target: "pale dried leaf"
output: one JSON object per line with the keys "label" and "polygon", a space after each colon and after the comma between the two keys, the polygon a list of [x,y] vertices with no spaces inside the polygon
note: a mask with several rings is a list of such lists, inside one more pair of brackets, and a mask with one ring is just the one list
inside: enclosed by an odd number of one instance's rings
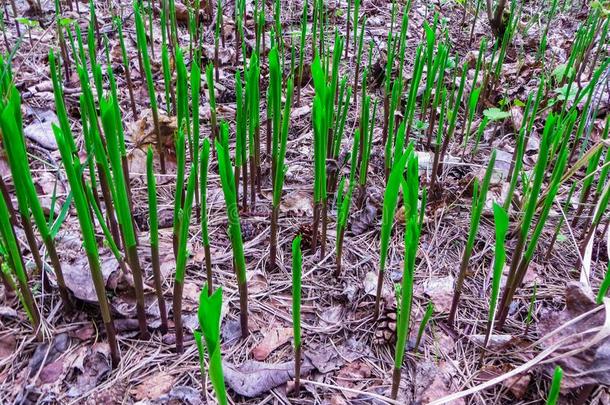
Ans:
{"label": "pale dried leaf", "polygon": [[293,328],[288,328],[279,327],[269,330],[263,331],[264,339],[256,345],[252,351],[253,356],[256,360],[263,361],[276,349],[288,342],[293,337]]}
{"label": "pale dried leaf", "polygon": [[171,375],[164,371],[161,371],[149,377],[131,391],[132,395],[138,400],[154,400],[169,392],[175,382],[175,378]]}

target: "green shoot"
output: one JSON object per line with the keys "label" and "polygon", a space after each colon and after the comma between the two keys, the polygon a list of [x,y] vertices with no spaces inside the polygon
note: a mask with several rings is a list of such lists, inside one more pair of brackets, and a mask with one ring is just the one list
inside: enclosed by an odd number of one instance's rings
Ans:
{"label": "green shoot", "polygon": [[214,82],[212,73],[212,65],[208,64],[206,68],[206,77],[208,89],[208,97],[210,106],[211,116],[211,134],[212,136],[211,141],[213,144],[218,134],[217,119],[216,103],[214,86]]}
{"label": "green shoot", "polygon": [[401,368],[403,363],[407,340],[409,334],[414,282],[415,262],[420,239],[419,217],[417,207],[419,188],[418,160],[416,155],[412,150],[409,146],[410,150],[406,152],[404,157],[408,157],[406,181],[400,172],[404,198],[406,228],[404,238],[405,251],[404,258],[404,270],[402,278],[400,306],[397,328],[397,336],[391,394],[391,399],[396,399],[401,377]]}
{"label": "green shoot", "polygon": [[[213,294],[208,295],[209,287],[204,286],[200,294],[200,301],[198,311],[198,315],[199,325],[205,340],[206,347],[209,354],[209,376],[216,394],[217,400],[220,405],[227,405],[228,403],[223,371],[220,341],[220,328],[222,304],[222,288],[218,288]],[[200,350],[200,359],[204,356]]]}
{"label": "green shoot", "polygon": [[208,289],[209,294],[212,295],[213,284],[211,260],[211,253],[208,226],[207,203],[207,188],[208,170],[210,150],[210,141],[206,138],[203,142],[200,159],[200,200],[201,204],[200,213],[201,230],[203,247],[204,247],[206,272]]}
{"label": "green shoot", "polygon": [[183,341],[182,318],[181,309],[182,311],[182,295],[184,284],[184,278],[186,266],[187,254],[187,243],[195,189],[195,182],[196,178],[194,165],[191,165],[188,181],[186,195],[180,221],[180,230],[178,252],[176,260],[176,271],[174,283],[173,313],[176,332],[176,350],[179,354],[183,352]]}
{"label": "green shoot", "polygon": [[306,0],[303,4],[303,8],[301,26],[301,32],[299,52],[298,75],[296,81],[297,86],[296,105],[300,105],[300,95],[301,91],[303,76],[303,62],[305,50],[307,30],[307,21],[308,7],[308,3]]}
{"label": "green shoot", "polygon": [[98,248],[96,242],[94,229],[81,179],[77,172],[76,168],[81,166],[74,162],[71,148],[67,142],[65,136],[59,127],[53,125],[53,129],[58,145],[70,187],[72,191],[83,238],[84,247],[86,252],[93,281],[102,317],[106,331],[111,355],[112,363],[114,367],[118,366],[120,359],[112,317],[108,301],[106,296],[105,285],[101,269]]}
{"label": "green shoot", "polygon": [[[270,266],[276,267],[278,220],[281,198],[287,167],[285,163],[286,152],[292,102],[293,91],[294,87],[292,77],[287,82],[287,91],[283,114],[281,118],[281,132],[278,140],[279,148],[275,154],[275,169],[273,181],[273,193],[272,208],[271,229],[270,252]],[[278,85],[281,83],[278,80]]]}
{"label": "green shoot", "polygon": [[218,157],[219,170],[226,208],[229,225],[230,238],[233,252],[234,265],[237,278],[240,301],[240,313],[241,329],[242,339],[248,335],[248,313],[246,267],[242,235],[239,214],[237,206],[235,184],[232,165],[229,154],[228,145],[228,124],[224,121],[221,125],[220,139],[216,139],[216,149]]}
{"label": "green shoot", "polygon": [[[526,244],[529,234],[529,229],[535,213],[542,184],[547,168],[548,154],[540,154],[534,168],[534,175],[531,188],[524,206],[524,212],[519,230],[519,238],[511,259],[511,264],[506,285],[502,297],[498,319],[498,329],[503,326],[508,314],[508,308],[516,290],[521,284],[534,253],[539,238],[562,180],[563,172],[566,166],[568,156],[567,137],[562,137],[564,141],[560,152],[555,163],[546,197],[535,228],[526,249]],[[554,136],[562,136],[554,132],[558,117],[551,113],[548,117],[544,129],[540,146],[541,150],[548,150]],[[570,133],[574,123],[574,117],[562,126],[561,132]]]}
{"label": "green shoot", "polygon": [[147,329],[144,299],[142,271],[140,267],[137,249],[137,242],[128,195],[119,148],[119,132],[116,127],[117,121],[120,123],[120,118],[116,118],[116,107],[117,101],[114,97],[110,100],[102,97],[100,107],[102,119],[102,123],[106,137],[108,152],[112,169],[112,177],[113,187],[115,191],[115,201],[119,225],[122,231],[124,239],[128,262],[132,270],[133,274],[136,297],[136,305],[141,338],[145,339],[150,336]]}
{"label": "green shoot", "polygon": [[[11,268],[16,276],[20,291],[19,297],[30,321],[34,330],[37,330],[40,324],[40,317],[39,310],[36,304],[28,283],[28,279],[18,243],[11,224],[9,211],[7,203],[4,197],[0,197],[0,233],[4,245],[7,251],[8,260]],[[11,276],[6,278],[12,280]]]}
{"label": "green shoot", "polygon": [[146,78],[147,85],[152,112],[155,131],[157,138],[157,146],[160,159],[161,173],[166,174],[164,146],[162,142],[159,122],[158,109],[156,98],[154,80],[153,80],[151,64],[148,53],[145,29],[139,7],[138,2],[134,2],[134,10],[137,38],[137,44],[139,52],[141,55]]}
{"label": "green shoot", "polygon": [[299,391],[300,380],[301,358],[301,288],[302,266],[301,239],[301,235],[299,235],[293,240],[292,249],[292,276],[293,280],[292,291],[292,305],[294,346],[295,354],[295,393]]}
{"label": "green shoot", "polygon": [[260,88],[260,71],[258,55],[254,53],[251,58],[246,77],[246,108],[248,115],[248,137],[250,165],[250,182],[251,188],[250,192],[251,206],[254,208],[256,200],[256,186],[260,187]]}
{"label": "green shoot", "polygon": [[494,261],[492,279],[492,287],[486,333],[483,348],[486,348],[492,333],[493,325],[495,319],[501,278],[505,263],[506,256],[505,241],[508,230],[509,222],[508,214],[499,204],[494,203],[493,207],[495,228],[495,242]]}
{"label": "green shoot", "polygon": [[311,248],[314,253],[317,246],[318,234],[318,229],[321,211],[326,203],[327,192],[326,169],[327,145],[328,134],[327,117],[330,113],[327,108],[327,101],[330,97],[327,94],[328,89],[326,83],[326,78],[321,63],[320,59],[317,54],[312,66],[312,72],[316,92],[313,103],[312,118],[314,133],[314,206],[313,229],[314,234]]}
{"label": "green shoot", "polygon": [[[417,353],[420,344],[426,327],[430,320],[434,311],[434,306],[432,302],[429,302],[427,306],[419,327],[415,344],[414,348],[414,352]],[[421,227],[421,223],[419,226]]]}
{"label": "green shoot", "polygon": [[350,209],[353,191],[355,186],[355,176],[357,165],[357,159],[358,155],[357,151],[360,143],[360,133],[357,128],[354,138],[351,155],[350,173],[348,189],[344,194],[344,179],[341,180],[337,195],[337,228],[336,232],[337,236],[336,249],[336,268],[334,274],[335,278],[341,274],[342,264],[342,257],[344,236]]}
{"label": "green shoot", "polygon": [[381,236],[380,265],[378,276],[376,298],[374,314],[374,319],[379,318],[379,311],[383,280],[385,270],[391,232],[396,208],[398,201],[398,194],[401,183],[403,179],[403,174],[407,161],[408,153],[404,153],[394,164],[389,176],[384,195],[383,210],[382,215]]}
{"label": "green shoot", "polygon": [[480,190],[478,186],[478,181],[475,181],[473,188],[472,206],[471,213],[470,229],[465,248],[463,253],[458,276],[455,286],[452,304],[448,319],[448,324],[453,325],[455,321],[455,317],[468,267],[469,260],[473,249],[481,217],[486,200],[489,186],[495,163],[496,155],[496,151],[494,150],[489,161]]}
{"label": "green shoot", "polygon": [[167,321],[167,314],[165,300],[163,296],[162,277],[160,269],[159,250],[158,217],[156,186],[156,180],[153,168],[153,152],[150,146],[147,151],[147,180],[148,198],[149,226],[151,253],[151,257],[154,280],[156,294],[160,313],[161,325],[160,330],[164,335],[167,331],[168,326]]}
{"label": "green shoot", "polygon": [[554,372],[552,383],[548,398],[547,397],[546,405],[556,405],[559,397],[560,391],[561,382],[563,375],[563,371],[560,366],[556,366]]}
{"label": "green shoot", "polygon": [[60,262],[53,237],[51,233],[36,191],[28,161],[22,123],[20,96],[16,88],[12,87],[10,91],[9,102],[4,108],[0,116],[0,125],[4,138],[4,143],[7,153],[10,167],[16,192],[25,196],[27,206],[31,212],[41,235],[53,267],[62,301],[66,311],[70,311],[71,305]]}

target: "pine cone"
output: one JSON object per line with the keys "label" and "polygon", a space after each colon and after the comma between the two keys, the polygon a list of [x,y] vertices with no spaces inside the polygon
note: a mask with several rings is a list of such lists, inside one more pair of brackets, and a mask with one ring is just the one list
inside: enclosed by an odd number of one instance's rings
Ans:
{"label": "pine cone", "polygon": [[377,327],[375,332],[374,343],[378,345],[390,344],[394,344],[396,340],[397,318],[396,305],[390,305],[392,306],[387,306],[382,309],[382,313],[377,324]]}
{"label": "pine cone", "polygon": [[302,237],[301,244],[301,249],[306,250],[311,249],[313,241],[313,228],[311,222],[306,223],[302,224],[298,227],[297,236],[299,233]]}

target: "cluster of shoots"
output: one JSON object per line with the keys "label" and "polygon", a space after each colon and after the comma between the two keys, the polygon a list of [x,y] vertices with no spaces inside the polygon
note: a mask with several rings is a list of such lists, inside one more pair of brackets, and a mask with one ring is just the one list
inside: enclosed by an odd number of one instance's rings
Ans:
{"label": "cluster of shoots", "polygon": [[[366,18],[360,15],[361,0],[349,0],[344,38],[336,29],[331,39],[327,5],[322,0],[303,5],[298,46],[288,46],[279,0],[274,3],[270,45],[266,43],[265,3],[256,1],[253,14],[256,37],[253,46],[247,46],[243,28],[249,15],[245,1],[235,1],[235,112],[234,138],[216,98],[220,75],[219,48],[225,46],[222,3],[218,1],[214,17],[210,0],[202,6],[214,28],[214,61],[202,66],[203,28],[197,14],[200,4],[188,8],[189,44],[179,42],[175,0],[163,0],[160,6],[161,52],[155,52],[153,3],[134,2],[133,7],[140,78],[148,93],[155,139],[147,151],[146,169],[150,252],[153,280],[161,318],[161,334],[169,329],[160,262],[159,225],[155,156],[164,175],[168,145],[174,144],[176,161],[172,243],[176,262],[172,308],[177,352],[183,352],[182,301],[192,221],[200,222],[207,283],[201,292],[198,316],[200,329],[194,332],[203,376],[209,375],[219,404],[229,403],[222,370],[220,331],[222,288],[214,289],[208,215],[208,174],[214,158],[220,178],[239,296],[242,338],[248,336],[248,292],[240,213],[256,209],[264,165],[269,169],[272,192],[268,262],[271,268],[280,267],[280,209],[288,163],[292,105],[301,103],[307,45],[311,46],[312,110],[313,193],[312,253],[325,258],[330,215],[336,208],[336,278],[342,278],[344,248],[355,192],[358,209],[367,201],[367,181],[373,149],[380,148],[384,186],[377,288],[373,314],[378,320],[397,207],[404,207],[404,268],[400,290],[391,397],[396,399],[411,326],[416,260],[427,198],[436,199],[443,193],[444,163],[452,142],[460,144],[463,159],[488,149],[480,142],[491,132],[490,145],[509,122],[510,107],[524,108],[506,180],[508,189],[502,202],[489,194],[496,168],[496,150],[491,151],[481,181],[473,180],[469,230],[457,273],[448,325],[459,327],[459,309],[485,210],[493,211],[495,243],[488,311],[481,361],[493,330],[502,330],[548,224],[553,223],[552,210],[564,188],[569,190],[561,212],[569,211],[573,195],[578,202],[570,222],[562,217],[555,221],[546,257],[550,258],[559,234],[568,222],[572,230],[581,227],[578,266],[584,266],[610,201],[610,154],[607,149],[610,119],[606,119],[601,138],[592,137],[592,124],[599,111],[598,86],[610,64],[602,49],[607,40],[610,19],[597,6],[578,29],[567,62],[553,71],[544,69],[536,90],[524,101],[511,99],[485,109],[499,90],[504,63],[521,20],[522,3],[501,1],[486,8],[494,37],[482,37],[472,77],[469,64],[452,55],[445,22],[436,14],[424,25],[420,43],[415,49],[410,75],[405,74],[411,0],[400,11],[396,1],[392,4],[381,99],[368,93],[374,43],[367,41]],[[0,178],[0,264],[3,284],[17,295],[37,334],[43,317],[30,287],[31,279],[13,226],[21,226],[37,272],[48,288],[53,277],[66,312],[74,305],[63,276],[56,236],[72,205],[75,209],[114,366],[119,363],[119,350],[101,268],[97,232],[98,227],[122,271],[132,273],[140,338],[149,339],[144,297],[145,276],[138,251],[141,236],[135,222],[123,113],[106,38],[102,37],[92,1],[85,42],[79,25],[61,17],[61,2],[55,2],[59,52],[50,51],[49,61],[58,125],[52,125],[70,190],[60,214],[45,214],[32,177],[21,115],[21,100],[8,61],[0,60],[0,127],[18,205],[14,207],[4,179]],[[300,234],[292,242],[292,287],[296,393],[299,389],[302,362],[301,317],[302,252]],[[73,133],[61,80],[75,72],[80,84],[79,113],[82,135]],[[121,17],[114,16],[132,118],[139,116]],[[561,5],[555,0],[547,5],[537,58],[545,60],[548,30]],[[538,155],[530,172],[524,167],[525,155],[537,125],[543,126]],[[432,159],[427,191],[420,188],[418,153],[429,149]],[[161,138],[160,114],[176,116],[178,126],[170,142]],[[429,302],[419,326],[414,351],[418,351],[435,307]],[[547,403],[556,404],[562,372],[557,368]],[[601,304],[610,289],[610,275],[607,271],[596,295]],[[153,68],[159,58],[163,88],[159,103]],[[267,109],[265,153],[261,153],[261,108]],[[536,288],[530,294],[526,333],[535,313]],[[209,104],[210,121],[202,126],[199,112],[202,102]],[[343,146],[350,149],[348,174],[339,160]],[[353,82],[342,76],[344,60],[355,69]],[[374,141],[378,114],[382,122],[380,143]],[[470,37],[483,5],[477,0]],[[26,19],[17,19],[16,27],[35,28]],[[76,142],[81,139],[86,159],[82,159]],[[46,255],[41,255],[36,236],[40,235]],[[507,279],[503,289],[499,280],[506,269]],[[268,73],[268,85],[262,78],[261,70]]]}

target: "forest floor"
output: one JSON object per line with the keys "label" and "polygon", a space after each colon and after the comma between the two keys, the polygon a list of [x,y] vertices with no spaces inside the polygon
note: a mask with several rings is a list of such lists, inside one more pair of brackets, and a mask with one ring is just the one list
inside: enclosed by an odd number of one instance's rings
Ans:
{"label": "forest floor", "polygon": [[[380,322],[372,319],[379,258],[379,229],[385,184],[381,135],[385,50],[392,3],[382,0],[362,0],[361,14],[367,17],[364,56],[371,42],[373,70],[366,93],[379,100],[366,201],[362,209],[352,209],[344,246],[342,275],[335,278],[335,208],[331,208],[326,256],[304,254],[302,306],[304,357],[302,389],[297,397],[292,391],[291,240],[313,218],[313,160],[311,114],[314,86],[308,79],[302,87],[300,104],[293,109],[288,140],[287,171],[279,224],[277,269],[268,266],[272,188],[267,164],[263,164],[262,189],[254,206],[241,213],[249,292],[250,336],[240,340],[238,293],[216,160],[211,159],[208,198],[214,283],[223,287],[222,351],[231,402],[249,404],[382,404],[389,395],[393,362],[396,295],[392,285],[402,278],[405,227],[399,213],[390,246]],[[458,139],[450,143],[439,183],[443,186],[427,207],[417,259],[412,325],[418,325],[429,301],[436,308],[417,352],[407,351],[398,403],[426,403],[489,381],[531,361],[553,342],[539,340],[565,322],[575,305],[587,306],[588,294],[576,286],[579,226],[564,228],[549,257],[546,251],[560,213],[556,210],[542,236],[524,283],[514,300],[506,327],[493,336],[485,358],[480,362],[481,344],[487,318],[494,235],[491,200],[502,200],[519,124],[519,108],[514,100],[524,101],[537,90],[540,75],[567,61],[578,24],[586,19],[588,11],[575,4],[558,13],[549,29],[547,57],[542,64],[534,57],[544,24],[540,17],[545,1],[527,1],[495,90],[486,97],[484,108],[495,107],[502,99],[512,105],[510,118],[485,133],[477,151],[463,149]],[[44,315],[43,342],[37,341],[16,298],[0,287],[0,403],[91,403],[189,404],[216,403],[209,380],[203,388],[197,351],[191,332],[197,327],[198,295],[206,280],[200,227],[193,223],[188,243],[189,257],[184,288],[183,318],[186,331],[185,352],[175,354],[173,329],[162,336],[152,277],[147,219],[146,150],[152,131],[149,100],[144,75],[139,71],[131,2],[95,2],[100,32],[108,36],[111,63],[119,82],[119,95],[128,148],[135,219],[139,229],[139,254],[145,274],[148,323],[153,333],[149,341],[139,339],[132,288],[107,246],[101,249],[102,267],[114,314],[122,360],[118,369],[110,369],[109,354],[75,212],[71,210],[56,238],[68,285],[78,304],[77,312],[64,314],[58,292],[35,284],[35,297]],[[18,13],[40,21],[40,26],[25,32],[12,60],[14,80],[23,97],[24,123],[35,181],[44,207],[51,210],[54,192],[60,208],[69,190],[51,127],[57,121],[47,53],[57,47],[53,1],[43,1],[42,15],[27,15],[28,3],[17,1]],[[432,22],[435,11],[448,27],[448,41],[459,65],[470,60],[472,70],[482,37],[491,33],[483,6],[470,40],[473,8],[463,18],[463,3],[414,1],[410,12],[405,70],[409,79],[416,47],[422,39],[424,21]],[[515,376],[452,402],[458,404],[510,404],[541,403],[546,398],[554,364],[544,363],[525,368]],[[446,324],[458,269],[470,225],[472,178],[481,178],[493,148],[498,154],[488,202],[484,211],[454,329]],[[170,309],[175,263],[172,248],[172,215],[176,164],[170,157],[168,174],[158,176],[161,266],[165,295]],[[229,121],[233,138],[236,107],[234,81],[236,70],[232,2],[223,3],[225,44],[220,49],[220,79],[216,84],[219,118]],[[588,385],[588,404],[610,404],[610,390],[602,382],[571,375],[562,392],[562,400],[575,403]],[[120,8],[123,18],[138,115],[131,112],[118,40],[110,15]],[[591,265],[591,284],[598,285],[608,265],[607,238],[599,232],[594,241]],[[74,134],[80,134],[79,104],[80,84],[74,71],[63,90]],[[298,33],[303,0],[282,3],[284,33]],[[347,2],[327,2],[329,26],[345,33]],[[526,151],[524,171],[531,170],[540,150],[538,144],[544,120],[538,118]],[[428,182],[433,154],[423,143],[417,143],[422,183]],[[160,29],[156,22],[153,72],[162,96]],[[85,33],[90,13],[86,3],[80,3],[80,12],[65,7],[64,16],[75,19]],[[599,139],[609,106],[608,97],[603,97],[590,137]],[[200,108],[202,138],[210,136],[208,101],[204,91]],[[352,84],[355,66],[352,40],[339,74],[348,76]],[[349,108],[346,129],[349,138],[357,126],[361,100]],[[170,147],[177,120],[166,115],[162,102],[162,127]],[[204,38],[204,65],[213,58],[213,25]],[[534,285],[538,287],[531,328],[524,323]],[[18,42],[12,18],[5,17],[7,42],[12,46]],[[247,4],[246,43],[254,41],[251,3]],[[7,160],[0,154],[0,173],[12,189]],[[188,43],[188,32],[182,18],[179,33],[182,44]],[[343,145],[339,166],[347,173],[343,163],[352,143]],[[267,58],[262,56],[263,90],[267,85]],[[309,71],[311,56],[309,39],[304,71]],[[507,250],[514,249],[516,238],[508,238]],[[418,326],[414,326],[409,345],[411,350]],[[462,119],[458,119],[456,134],[462,131]],[[415,140],[425,136],[415,131]],[[479,113],[472,128],[478,127]]]}

